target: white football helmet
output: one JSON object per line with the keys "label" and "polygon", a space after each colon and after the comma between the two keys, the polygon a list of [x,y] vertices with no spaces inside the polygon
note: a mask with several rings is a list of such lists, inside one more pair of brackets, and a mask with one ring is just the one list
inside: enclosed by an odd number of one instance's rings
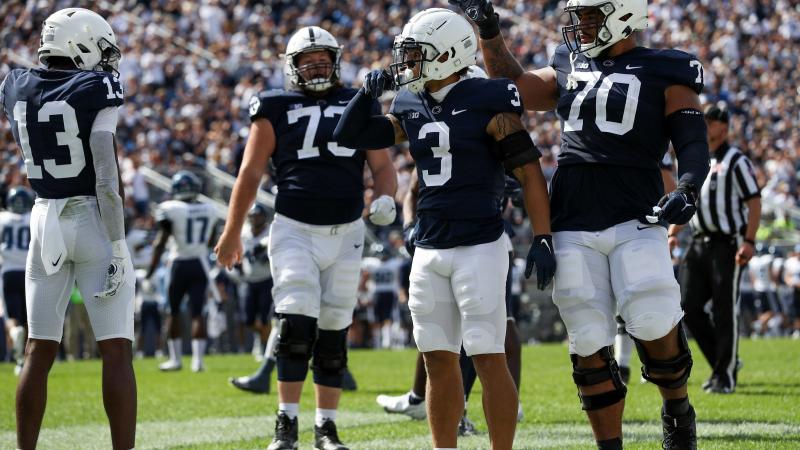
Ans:
{"label": "white football helmet", "polygon": [[[342,52],[342,48],[332,34],[318,26],[310,26],[299,29],[289,40],[284,57],[284,72],[286,84],[288,90],[301,89],[318,92],[330,89],[340,78],[340,63]],[[296,58],[299,54],[327,49],[331,54],[333,64],[330,76],[326,78],[318,78],[306,81],[300,73],[301,68],[296,65]],[[309,64],[301,69],[313,68],[317,64]]]}
{"label": "white football helmet", "polygon": [[121,53],[117,45],[113,30],[106,20],[95,12],[81,8],[67,8],[55,12],[46,19],[43,25],[38,56],[40,62],[46,66],[49,57],[65,57],[73,61],[77,68],[83,70],[101,70],[113,72],[117,72]]}
{"label": "white football helmet", "polygon": [[[596,57],[604,50],[619,41],[630,36],[634,31],[646,29],[648,25],[647,0],[568,0],[564,11],[570,15],[571,25],[561,28],[565,44],[573,54],[584,54],[590,58]],[[591,42],[582,42],[582,35],[595,36]],[[580,18],[585,12],[591,18]]]}
{"label": "white football helmet", "polygon": [[393,63],[390,68],[397,86],[406,88],[413,93],[420,93],[427,81],[444,79],[455,73],[476,63],[477,41],[473,28],[467,20],[455,12],[441,8],[430,8],[417,13],[405,26],[402,33],[395,38],[393,48]]}

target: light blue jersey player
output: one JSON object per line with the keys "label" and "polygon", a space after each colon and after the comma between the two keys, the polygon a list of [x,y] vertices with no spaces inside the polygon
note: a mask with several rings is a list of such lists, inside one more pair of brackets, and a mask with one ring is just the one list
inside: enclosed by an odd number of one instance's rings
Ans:
{"label": "light blue jersey player", "polygon": [[45,68],[13,69],[2,83],[0,102],[24,157],[27,177],[38,197],[31,212],[31,241],[26,266],[25,287],[28,310],[28,360],[22,372],[17,402],[17,448],[35,448],[44,412],[48,371],[56,356],[62,335],[64,317],[71,291],[76,282],[84,300],[103,360],[104,401],[111,425],[112,442],[115,448],[133,448],[135,439],[136,393],[132,365],[131,342],[134,336],[134,273],[124,234],[123,204],[114,141],[119,107],[124,97],[117,70],[120,52],[111,26],[99,15],[86,9],[70,8],[58,11],[46,19],[43,26],[38,56]]}

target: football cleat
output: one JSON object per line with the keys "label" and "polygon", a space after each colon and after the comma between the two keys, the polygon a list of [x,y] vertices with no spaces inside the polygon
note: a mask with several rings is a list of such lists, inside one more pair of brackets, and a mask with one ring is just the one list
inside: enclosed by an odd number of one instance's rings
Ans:
{"label": "football cleat", "polygon": [[322,427],[314,426],[315,442],[315,450],[349,450],[339,439],[335,423],[331,420],[324,420]]}
{"label": "football cleat", "polygon": [[241,390],[258,394],[269,394],[270,391],[269,378],[266,378],[266,382],[261,382],[259,377],[244,376],[240,377],[234,378],[229,378],[229,383],[233,386]]}
{"label": "football cleat", "polygon": [[164,372],[175,371],[180,371],[182,368],[182,364],[180,361],[168,360],[159,365],[159,370]]}
{"label": "football cleat", "polygon": [[275,427],[275,435],[267,450],[294,450],[298,448],[298,422],[297,418],[291,419],[285,414],[279,413],[276,420]]}
{"label": "football cleat", "polygon": [[662,409],[662,423],[664,439],[662,443],[663,450],[697,450],[696,423],[696,415],[694,409],[690,406],[687,415],[675,417],[668,416]]}
{"label": "football cleat", "polygon": [[460,421],[458,427],[458,436],[461,437],[469,436],[473,436],[479,434],[475,426],[467,417],[465,412]]}
{"label": "football cleat", "polygon": [[14,371],[14,375],[18,377],[19,377],[22,371],[24,366],[22,361],[18,361],[15,366]]}
{"label": "football cleat", "polygon": [[410,393],[406,393],[398,396],[379,395],[376,399],[376,401],[387,413],[400,414],[406,415],[416,420],[425,420],[427,416],[426,408],[424,400],[416,404],[412,404],[410,400]]}
{"label": "football cleat", "polygon": [[357,391],[357,385],[356,381],[351,373],[348,368],[344,369],[342,384],[342,389],[345,391]]}

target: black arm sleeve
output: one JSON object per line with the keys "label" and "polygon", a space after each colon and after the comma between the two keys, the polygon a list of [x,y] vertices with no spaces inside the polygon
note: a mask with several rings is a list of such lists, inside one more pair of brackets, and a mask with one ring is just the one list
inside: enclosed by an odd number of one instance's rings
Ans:
{"label": "black arm sleeve", "polygon": [[507,136],[499,141],[495,142],[493,150],[493,156],[498,160],[502,162],[506,171],[511,171],[528,163],[537,161],[541,155],[527,131],[521,130]]}
{"label": "black arm sleeve", "polygon": [[333,135],[336,142],[346,147],[366,150],[377,149],[382,149],[393,145],[395,140],[394,127],[387,117],[373,115],[373,101],[370,96],[364,93],[362,88],[351,100],[340,118]]}
{"label": "black arm sleeve", "polygon": [[702,113],[695,109],[682,109],[671,114],[666,118],[668,131],[674,148],[678,163],[679,184],[690,186],[697,196],[709,172],[709,151],[707,141],[707,129]]}

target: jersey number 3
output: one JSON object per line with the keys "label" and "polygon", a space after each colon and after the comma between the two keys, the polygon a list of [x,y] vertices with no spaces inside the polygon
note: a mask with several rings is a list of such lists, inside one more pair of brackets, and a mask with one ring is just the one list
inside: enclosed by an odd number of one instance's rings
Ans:
{"label": "jersey number 3", "polygon": [[[70,157],[70,162],[66,164],[57,164],[55,159],[43,159],[44,169],[54,178],[59,179],[76,177],[86,165],[82,142],[79,137],[79,128],[75,111],[66,101],[51,101],[43,104],[37,115],[38,123],[45,123],[50,122],[50,116],[62,116],[64,131],[55,133],[58,146],[68,146]],[[28,179],[43,179],[42,166],[36,165],[30,143],[30,139],[27,128],[27,102],[19,101],[14,106],[13,113],[18,129],[20,145],[24,156]]]}

